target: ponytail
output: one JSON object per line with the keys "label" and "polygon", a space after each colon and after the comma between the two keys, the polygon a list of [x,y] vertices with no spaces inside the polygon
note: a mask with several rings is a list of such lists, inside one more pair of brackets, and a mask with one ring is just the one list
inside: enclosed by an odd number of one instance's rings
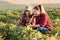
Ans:
{"label": "ponytail", "polygon": [[42,8],[41,5],[38,5],[40,11],[42,12]]}
{"label": "ponytail", "polygon": [[32,9],[40,10],[40,12],[42,12],[46,13],[46,12],[43,7],[42,5],[37,5],[39,6],[36,6]]}
{"label": "ponytail", "polygon": [[46,12],[43,6],[42,5],[38,5],[39,8],[41,12],[46,13]]}

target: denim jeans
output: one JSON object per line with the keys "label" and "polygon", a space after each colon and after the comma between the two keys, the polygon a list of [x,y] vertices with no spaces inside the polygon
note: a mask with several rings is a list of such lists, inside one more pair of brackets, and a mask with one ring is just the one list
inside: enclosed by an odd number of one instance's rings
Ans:
{"label": "denim jeans", "polygon": [[38,30],[39,31],[44,34],[47,34],[45,33],[49,30],[48,29],[43,27],[39,27]]}

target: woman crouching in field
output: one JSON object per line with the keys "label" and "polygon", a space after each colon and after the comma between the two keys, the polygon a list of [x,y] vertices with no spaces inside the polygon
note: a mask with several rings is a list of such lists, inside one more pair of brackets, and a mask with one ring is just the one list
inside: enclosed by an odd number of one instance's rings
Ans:
{"label": "woman crouching in field", "polygon": [[51,21],[47,13],[45,12],[43,12],[42,7],[41,5],[37,5],[39,6],[35,6],[33,9],[35,10],[33,12],[34,14],[30,20],[30,24],[28,26],[33,28],[36,29],[42,33],[44,33],[45,35],[46,31],[54,29],[53,28],[53,26]]}
{"label": "woman crouching in field", "polygon": [[31,14],[31,7],[30,6],[26,6],[25,9],[25,10],[22,16],[21,17],[18,25],[21,26],[26,26],[29,22],[32,15]]}

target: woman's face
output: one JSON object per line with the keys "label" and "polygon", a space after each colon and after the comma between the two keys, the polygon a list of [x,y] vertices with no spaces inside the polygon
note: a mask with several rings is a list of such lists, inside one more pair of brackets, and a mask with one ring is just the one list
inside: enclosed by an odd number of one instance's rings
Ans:
{"label": "woman's face", "polygon": [[40,11],[39,10],[35,10],[34,8],[33,14],[37,16],[39,16],[40,15]]}
{"label": "woman's face", "polygon": [[24,13],[27,15],[28,17],[30,15],[28,11]]}

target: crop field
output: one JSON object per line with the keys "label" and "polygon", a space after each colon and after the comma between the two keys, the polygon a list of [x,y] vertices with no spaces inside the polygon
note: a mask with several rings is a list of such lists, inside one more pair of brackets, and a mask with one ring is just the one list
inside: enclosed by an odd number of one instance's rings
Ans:
{"label": "crop field", "polygon": [[23,27],[19,26],[19,27],[16,31],[16,25],[18,24],[21,14],[22,16],[23,10],[12,11],[10,10],[0,11],[0,40],[60,40],[60,8],[45,8],[45,9],[47,13],[50,17],[53,23],[54,27],[54,29],[48,34],[43,34],[36,30],[31,29],[33,28],[28,29],[28,28],[21,26]]}

